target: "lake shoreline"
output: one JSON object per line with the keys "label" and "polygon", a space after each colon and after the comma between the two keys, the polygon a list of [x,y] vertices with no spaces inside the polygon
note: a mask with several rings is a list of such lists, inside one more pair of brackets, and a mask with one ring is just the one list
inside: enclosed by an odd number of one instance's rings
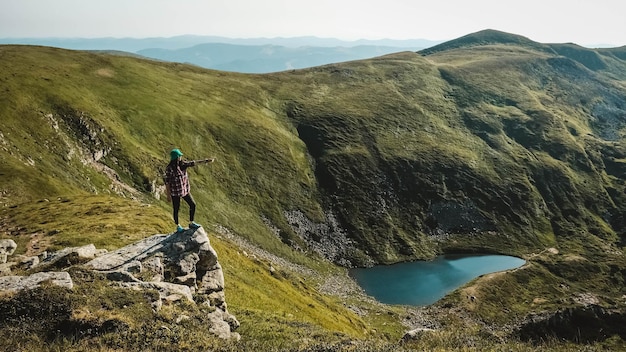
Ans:
{"label": "lake shoreline", "polygon": [[389,265],[380,265],[369,268],[358,268],[350,269],[348,273],[366,293],[382,303],[417,306],[426,306],[434,303],[454,290],[483,275],[515,269],[526,264],[526,260],[515,256],[488,254],[446,254],[427,261],[416,261],[406,262]]}

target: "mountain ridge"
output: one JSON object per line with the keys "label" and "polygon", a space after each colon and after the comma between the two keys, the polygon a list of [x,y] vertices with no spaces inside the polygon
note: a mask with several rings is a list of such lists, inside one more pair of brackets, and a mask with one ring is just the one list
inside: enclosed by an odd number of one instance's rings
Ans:
{"label": "mountain ridge", "polygon": [[[549,54],[554,54],[566,57],[580,63],[591,70],[596,71],[607,69],[610,66],[605,63],[605,58],[613,57],[619,60],[626,58],[624,51],[626,47],[606,48],[586,48],[573,43],[545,44],[536,42],[522,36],[489,29],[466,35],[457,39],[433,46],[419,51],[420,54],[427,56],[448,51],[481,47],[492,45],[506,45],[525,48]],[[621,76],[625,73],[620,72]]]}
{"label": "mountain ridge", "polygon": [[431,47],[420,51],[420,53],[427,55],[447,50],[465,48],[475,46],[482,46],[492,44],[505,44],[520,45],[526,47],[534,48],[540,50],[546,50],[545,45],[531,40],[523,36],[500,31],[491,29],[488,29],[472,33]]}

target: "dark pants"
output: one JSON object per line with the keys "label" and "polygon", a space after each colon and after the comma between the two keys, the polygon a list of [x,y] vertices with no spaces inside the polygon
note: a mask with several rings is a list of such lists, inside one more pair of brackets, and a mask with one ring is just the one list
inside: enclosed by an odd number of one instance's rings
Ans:
{"label": "dark pants", "polygon": [[[189,206],[189,218],[190,222],[193,222],[195,213],[196,204],[191,194],[187,194],[186,196],[182,197],[186,202]],[[180,207],[180,201],[181,197],[177,196],[172,196],[173,210],[173,216],[175,224],[179,224],[179,217],[178,215]]]}

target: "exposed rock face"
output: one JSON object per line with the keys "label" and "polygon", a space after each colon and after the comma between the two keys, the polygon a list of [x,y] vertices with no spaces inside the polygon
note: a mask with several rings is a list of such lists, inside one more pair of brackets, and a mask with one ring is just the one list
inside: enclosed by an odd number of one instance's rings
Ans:
{"label": "exposed rock face", "polygon": [[300,211],[292,211],[283,213],[295,233],[307,243],[309,247],[322,256],[333,262],[346,267],[353,266],[348,259],[351,257],[350,252],[354,246],[353,242],[347,236],[345,232],[340,226],[334,215],[330,212],[327,213],[327,221],[324,223],[316,223],[307,218],[305,214]]}
{"label": "exposed rock face", "polygon": [[215,251],[211,246],[207,235],[203,228],[167,235],[155,235],[115,251],[99,256],[85,264],[89,268],[105,273],[110,280],[119,281],[121,286],[132,288],[151,288],[159,291],[161,302],[154,302],[158,309],[163,301],[174,301],[182,299],[216,308],[210,317],[212,324],[209,331],[223,338],[239,338],[238,334],[233,332],[239,325],[237,319],[228,312],[224,292],[224,276]]}

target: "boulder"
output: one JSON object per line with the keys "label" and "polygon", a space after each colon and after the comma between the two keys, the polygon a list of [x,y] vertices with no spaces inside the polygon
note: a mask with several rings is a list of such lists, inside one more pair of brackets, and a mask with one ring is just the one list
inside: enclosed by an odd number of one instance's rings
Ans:
{"label": "boulder", "polygon": [[36,266],[40,263],[40,260],[38,256],[19,256],[17,259],[19,260],[18,265],[22,270],[28,270]]}
{"label": "boulder", "polygon": [[17,247],[16,243],[13,240],[9,239],[3,239],[1,240],[0,241],[0,264],[3,264],[7,262],[7,260],[8,256],[12,255],[15,250]]}
{"label": "boulder", "polygon": [[405,333],[401,340],[403,342],[407,342],[420,339],[423,335],[435,331],[434,329],[426,328],[416,328]]}
{"label": "boulder", "polygon": [[[208,330],[212,333],[223,339],[230,339],[239,340],[241,335],[232,332],[235,328],[239,326],[239,322],[231,315],[224,311],[218,308],[213,312],[209,314],[209,319],[211,322],[211,326]],[[234,329],[232,326],[236,326]]]}
{"label": "boulder", "polygon": [[98,255],[100,255],[106,252],[105,250],[99,250],[92,244],[81,246],[82,247],[70,247],[45,255],[45,259],[41,261],[35,267],[43,266],[44,268],[57,267],[66,267],[93,259]]}
{"label": "boulder", "polygon": [[68,272],[41,272],[26,276],[6,276],[0,277],[0,291],[18,291],[26,289],[33,289],[39,287],[44,282],[48,282],[51,284],[72,289],[73,287],[73,282]]}

